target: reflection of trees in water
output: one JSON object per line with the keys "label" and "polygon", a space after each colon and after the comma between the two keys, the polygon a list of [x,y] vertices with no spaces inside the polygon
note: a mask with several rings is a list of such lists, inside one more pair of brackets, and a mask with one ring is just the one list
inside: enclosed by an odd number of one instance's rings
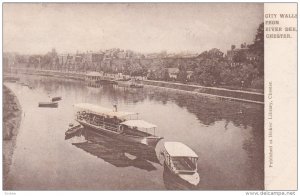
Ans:
{"label": "reflection of trees in water", "polygon": [[[231,101],[221,101],[218,99],[204,97],[170,90],[166,90],[150,87],[146,87],[143,89],[135,89],[125,88],[109,85],[104,85],[95,96],[103,94],[110,100],[112,100],[116,103],[121,102],[128,104],[132,104],[142,102],[147,99],[151,101],[159,102],[163,104],[170,102],[176,103],[179,107],[186,108],[189,112],[194,114],[201,123],[208,126],[211,125],[217,121],[223,120],[225,121],[225,125],[224,129],[227,129],[227,125],[231,122],[237,127],[244,126],[242,128],[251,127],[249,136],[243,143],[243,148],[247,154],[248,158],[248,168],[246,172],[248,173],[247,184],[245,188],[251,189],[252,187],[256,189],[263,189],[264,173],[264,113],[262,105],[250,104]],[[78,81],[42,77],[34,79],[33,83],[46,91],[55,92],[58,88],[62,88],[68,92],[78,91],[79,92],[85,92],[87,87],[83,82]],[[117,163],[117,160],[123,160],[122,163],[126,165],[133,164],[132,160],[127,160],[122,150],[120,152],[121,147],[115,151],[107,151],[107,154],[100,150],[96,156],[104,156],[106,160],[109,160],[109,154],[116,154],[121,153],[116,157],[112,158],[112,162]],[[94,144],[89,143],[79,146],[88,151],[93,151]]]}
{"label": "reflection of trees in water", "polygon": [[77,81],[69,79],[64,79],[52,77],[35,76],[31,76],[29,80],[28,80],[32,85],[34,88],[38,88],[43,90],[47,94],[52,94],[57,92],[58,91],[63,90],[67,92],[74,91],[74,89],[76,89],[75,91],[80,91],[86,87],[81,84],[82,83],[84,82],[80,81]]}
{"label": "reflection of trees in water", "polygon": [[251,119],[253,120],[251,136],[245,140],[243,144],[243,148],[247,153],[249,164],[247,164],[249,168],[248,169],[248,176],[251,176],[251,178],[247,178],[247,184],[249,187],[253,187],[255,189],[264,189],[264,130],[263,128],[264,124],[264,120],[263,116],[258,115],[253,117],[255,118]]}
{"label": "reflection of trees in water", "polygon": [[[165,104],[169,101],[176,103],[180,107],[185,108],[190,112],[196,115],[200,122],[205,125],[210,125],[217,121],[224,120],[231,122],[236,126],[253,126],[253,117],[260,116],[263,118],[263,107],[253,104],[246,104],[239,102],[221,101],[218,99],[210,98],[169,90],[158,89],[150,87],[145,87],[144,89],[124,88],[112,85],[102,85],[99,89],[98,94],[104,94],[111,100],[116,102],[121,101],[129,104],[134,103],[142,102],[147,99]],[[71,91],[85,92],[86,88],[87,88],[84,82],[47,77],[33,77],[33,83],[37,85],[46,92],[54,92],[61,88],[68,92]],[[94,88],[93,86],[88,88]],[[94,94],[97,94],[96,90]]]}
{"label": "reflection of trees in water", "polygon": [[228,122],[232,122],[236,126],[252,126],[253,121],[252,120],[253,117],[258,115],[263,118],[263,107],[252,104],[253,105],[237,102],[221,101],[218,99],[213,99],[205,97],[189,94],[185,94],[181,92],[161,90],[161,89],[146,88],[142,89],[135,89],[115,87],[113,88],[108,86],[104,87],[102,92],[106,94],[110,99],[122,101],[126,103],[133,103],[142,102],[147,99],[165,104],[169,101],[176,103],[179,107],[186,108],[190,112],[196,115],[198,119],[202,124],[206,125],[210,125],[217,121],[224,120]]}
{"label": "reflection of trees in water", "polygon": [[[127,143],[122,141],[101,135],[98,134],[90,130],[86,129],[83,129],[72,137],[83,135],[86,140],[85,142],[75,143],[71,143],[75,146],[83,150],[88,153],[93,155],[117,167],[128,167],[132,166],[140,169],[149,171],[156,170],[155,166],[151,162],[155,163],[159,163],[154,149],[145,146],[139,145],[135,145],[131,143]],[[71,139],[71,137],[67,137],[66,139]]]}
{"label": "reflection of trees in water", "polygon": [[243,148],[247,154],[247,176],[249,176],[244,187],[248,189],[263,189],[264,185],[264,109],[262,105],[246,104],[238,102],[221,101],[217,99],[211,99],[194,95],[172,92],[160,92],[155,89],[155,93],[150,95],[151,99],[161,102],[164,104],[168,101],[173,101],[179,106],[185,108],[190,112],[196,115],[201,124],[210,125],[219,120],[225,120],[225,125],[224,129],[227,129],[227,125],[231,122],[236,126],[243,126],[243,129],[250,125],[251,129],[250,136],[245,139],[243,143]]}
{"label": "reflection of trees in water", "polygon": [[231,121],[236,126],[252,126],[252,118],[258,115],[263,118],[263,106],[254,105],[246,104],[239,102],[221,101],[218,99],[204,97],[181,92],[171,91],[163,91],[159,89],[151,89],[152,93],[148,96],[150,100],[154,100],[160,102],[164,104],[169,101],[174,101],[179,107],[186,108],[190,112],[196,115],[198,119],[202,124],[207,125],[213,124],[215,122],[221,120]]}
{"label": "reflection of trees in water", "polygon": [[123,102],[127,104],[132,104],[140,102],[143,102],[147,97],[147,93],[142,89],[125,88],[116,86],[117,85],[104,85],[102,91],[101,89],[101,93],[105,94],[106,97],[114,103]]}
{"label": "reflection of trees in water", "polygon": [[129,90],[113,89],[118,93],[117,98],[126,101],[137,100],[141,102],[148,98],[150,100],[160,102],[165,105],[169,100],[175,103],[180,107],[185,108],[190,112],[196,115],[200,122],[205,125],[210,125],[217,121],[225,120],[225,125],[224,129],[227,129],[228,124],[231,122],[237,127],[242,126],[245,130],[249,125],[251,131],[250,136],[243,142],[243,148],[247,154],[248,158],[248,167],[247,172],[249,177],[246,182],[245,187],[246,188],[262,189],[264,181],[264,122],[263,106],[252,104],[248,104],[237,102],[221,101],[217,99],[211,99],[194,95],[179,93],[172,91],[167,91],[155,89],[146,89],[137,91],[133,93]]}

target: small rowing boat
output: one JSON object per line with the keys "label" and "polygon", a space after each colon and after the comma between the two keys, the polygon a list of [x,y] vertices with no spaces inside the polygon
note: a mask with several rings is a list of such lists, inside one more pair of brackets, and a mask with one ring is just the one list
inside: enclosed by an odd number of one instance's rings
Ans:
{"label": "small rowing boat", "polygon": [[59,97],[54,97],[50,100],[53,102],[59,101],[62,100],[62,97],[58,96]]}
{"label": "small rowing boat", "polygon": [[56,102],[39,102],[38,107],[42,107],[57,108],[58,107],[58,103]]}

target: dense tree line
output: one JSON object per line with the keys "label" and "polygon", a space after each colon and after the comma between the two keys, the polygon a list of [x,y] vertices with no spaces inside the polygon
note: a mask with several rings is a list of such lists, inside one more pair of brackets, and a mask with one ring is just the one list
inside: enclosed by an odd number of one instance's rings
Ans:
{"label": "dense tree line", "polygon": [[[173,81],[198,84],[206,86],[229,86],[238,87],[263,88],[264,66],[264,26],[262,22],[258,28],[253,43],[247,46],[242,46],[247,48],[247,50],[235,50],[234,56],[230,59],[219,50],[215,48],[204,52],[194,58],[182,58],[178,57],[174,58],[165,58],[167,52],[162,52],[161,57],[153,60],[143,58],[141,59],[107,60],[102,61],[92,65],[86,62],[75,62],[72,64],[59,65],[58,55],[55,50],[44,55],[33,55],[29,57],[27,66],[30,67],[44,69],[48,69],[82,71],[103,71],[107,73],[121,73],[133,76],[146,76],[150,79],[154,80]],[[168,70],[170,68],[178,68],[177,78],[170,77]],[[25,59],[20,54],[17,58],[18,63],[24,63]],[[249,55],[255,56],[255,59],[249,59]]]}

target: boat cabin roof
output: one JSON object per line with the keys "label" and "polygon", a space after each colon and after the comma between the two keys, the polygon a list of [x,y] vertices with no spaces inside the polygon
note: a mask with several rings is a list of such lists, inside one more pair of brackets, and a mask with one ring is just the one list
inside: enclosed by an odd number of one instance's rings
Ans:
{"label": "boat cabin roof", "polygon": [[130,115],[136,114],[137,113],[127,112],[119,111],[115,111],[112,109],[105,108],[97,105],[86,103],[78,103],[80,104],[75,104],[74,106],[79,109],[88,112],[98,115],[103,116],[115,117],[119,118],[123,118]]}
{"label": "boat cabin roof", "polygon": [[148,122],[147,122],[143,120],[128,120],[126,121],[125,121],[119,124],[121,124],[126,125],[131,127],[146,128],[144,129],[156,128],[157,126]]}
{"label": "boat cabin roof", "polygon": [[166,142],[165,141],[164,146],[168,154],[172,157],[189,157],[198,158],[198,156],[194,151],[184,144],[180,142]]}

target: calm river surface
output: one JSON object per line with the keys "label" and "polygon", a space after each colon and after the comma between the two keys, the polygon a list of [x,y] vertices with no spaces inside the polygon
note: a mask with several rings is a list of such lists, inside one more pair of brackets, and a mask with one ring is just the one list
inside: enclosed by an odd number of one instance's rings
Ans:
{"label": "calm river surface", "polygon": [[[157,155],[164,141],[179,141],[184,143],[194,150],[199,156],[198,165],[198,172],[201,178],[200,184],[195,188],[202,190],[227,189],[262,189],[264,180],[263,113],[263,106],[211,99],[148,87],[141,89],[125,89],[109,85],[98,88],[89,87],[79,81],[37,76],[20,76],[21,81],[31,85],[32,89],[17,83],[5,83],[17,96],[23,111],[22,120],[13,157],[13,161],[9,175],[8,183],[13,190],[149,190],[182,189],[189,188],[177,181],[169,174],[161,163],[161,157]],[[117,103],[119,110],[139,112],[139,117],[158,126],[156,133],[164,138],[158,145],[154,153],[108,138],[101,137],[87,130],[82,131],[71,138],[65,138],[65,132],[69,124],[74,118],[74,103],[86,102],[112,108],[113,104]],[[63,96],[58,108],[38,108],[38,101],[49,101],[49,96]]]}

